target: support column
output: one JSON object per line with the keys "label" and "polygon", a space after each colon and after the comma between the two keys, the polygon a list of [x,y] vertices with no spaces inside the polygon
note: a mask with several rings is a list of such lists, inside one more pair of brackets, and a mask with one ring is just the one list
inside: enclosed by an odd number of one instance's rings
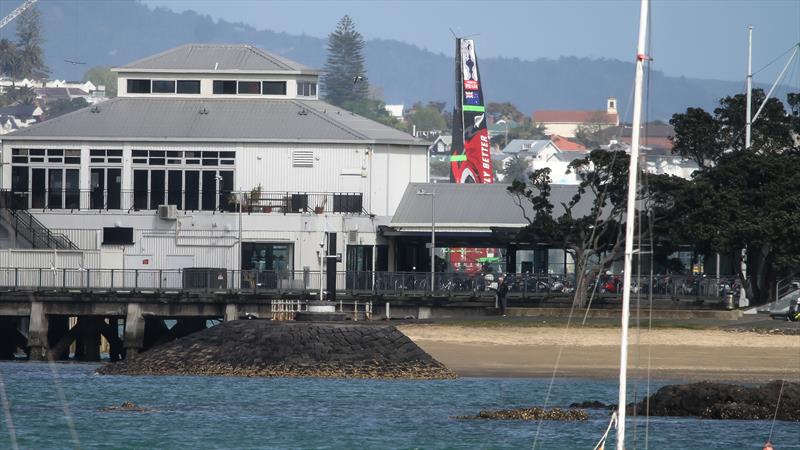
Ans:
{"label": "support column", "polygon": [[128,303],[127,308],[124,330],[124,339],[123,344],[126,358],[132,358],[142,351],[144,340],[145,323],[142,314],[141,304],[135,303]]}
{"label": "support column", "polygon": [[39,361],[46,360],[46,354],[48,347],[48,323],[42,302],[35,301],[31,303],[29,320],[28,337],[28,352],[30,360]]}
{"label": "support column", "polygon": [[227,304],[225,308],[224,321],[229,321],[238,320],[239,316],[238,305],[234,304]]}

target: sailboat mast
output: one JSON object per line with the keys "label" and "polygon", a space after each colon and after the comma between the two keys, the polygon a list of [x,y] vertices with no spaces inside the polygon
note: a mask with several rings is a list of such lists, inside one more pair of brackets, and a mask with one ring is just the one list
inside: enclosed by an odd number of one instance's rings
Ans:
{"label": "sailboat mast", "polygon": [[753,25],[748,25],[748,64],[746,82],[746,124],[745,149],[748,149],[751,145],[751,136],[752,114],[751,107],[752,109],[752,80],[753,76],[752,71],[752,37]]}
{"label": "sailboat mast", "polygon": [[618,413],[619,419],[617,433],[617,450],[625,450],[625,433],[628,348],[628,335],[630,311],[630,301],[633,249],[639,150],[644,70],[643,66],[646,59],[646,43],[649,9],[649,0],[641,0],[640,15],[640,24],[637,49],[633,114],[630,155],[626,220],[622,310],[621,325],[620,362]]}

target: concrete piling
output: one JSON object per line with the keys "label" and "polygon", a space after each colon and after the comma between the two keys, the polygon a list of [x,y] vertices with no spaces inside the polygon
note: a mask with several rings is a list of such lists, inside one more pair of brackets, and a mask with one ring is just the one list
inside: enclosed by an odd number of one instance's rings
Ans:
{"label": "concrete piling", "polygon": [[48,348],[48,321],[44,310],[44,306],[42,302],[31,302],[29,319],[28,336],[28,351],[29,359],[36,361],[46,360]]}
{"label": "concrete piling", "polygon": [[123,345],[126,358],[132,358],[142,351],[144,344],[145,322],[142,312],[141,304],[137,303],[128,303],[126,311]]}

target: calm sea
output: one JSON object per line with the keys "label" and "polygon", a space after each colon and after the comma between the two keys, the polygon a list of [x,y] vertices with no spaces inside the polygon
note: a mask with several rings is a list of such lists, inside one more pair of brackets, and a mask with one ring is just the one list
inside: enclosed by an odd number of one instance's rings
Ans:
{"label": "calm sea", "polygon": [[[476,413],[480,409],[542,405],[549,379],[507,379],[467,378],[445,381],[401,381],[184,377],[131,377],[94,375],[95,364],[0,363],[20,449],[60,449],[75,448],[67,423],[70,416],[82,449],[246,449],[269,448],[379,449],[532,448],[537,428],[536,422],[455,420],[452,416]],[[649,439],[646,448],[644,421],[638,420],[636,436],[628,435],[629,448],[673,449],[759,449],[770,432],[770,421],[718,421],[683,418],[654,418],[649,421]],[[577,423],[543,422],[537,449],[592,449],[608,422],[607,412],[595,411],[590,421]],[[551,403],[554,407],[588,399],[614,403],[617,388],[613,380],[559,379],[554,386]],[[772,435],[777,450],[800,448],[800,423],[777,422]],[[147,413],[127,412],[99,412],[99,408],[120,404],[125,400],[155,410]],[[7,421],[4,413],[0,422],[0,448],[11,448]],[[69,417],[64,411],[64,402],[69,408]]]}

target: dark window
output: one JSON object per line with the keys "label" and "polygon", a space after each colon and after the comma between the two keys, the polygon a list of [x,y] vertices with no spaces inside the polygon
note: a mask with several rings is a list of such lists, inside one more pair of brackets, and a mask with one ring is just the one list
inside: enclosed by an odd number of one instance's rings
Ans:
{"label": "dark window", "polygon": [[45,150],[43,149],[31,149],[30,151],[30,155],[35,156],[42,156],[45,154]]}
{"label": "dark window", "polygon": [[157,206],[164,204],[165,190],[165,171],[161,170],[154,170],[150,172],[150,209],[155,210],[159,207]]}
{"label": "dark window", "polygon": [[110,156],[122,156],[122,150],[107,150],[107,155]]}
{"label": "dark window", "polygon": [[152,80],[152,93],[175,93],[175,80]]}
{"label": "dark window", "polygon": [[217,175],[215,171],[204,171],[202,174],[202,210],[210,211],[216,209],[216,197],[217,191],[216,187]]}
{"label": "dark window", "polygon": [[28,209],[29,171],[28,167],[12,167],[12,179],[11,188],[13,192],[12,209]]}
{"label": "dark window", "polygon": [[182,209],[182,188],[183,184],[182,179],[182,171],[178,170],[170,170],[168,173],[168,204],[175,205],[177,209]]}
{"label": "dark window", "polygon": [[264,81],[262,84],[262,95],[286,95],[286,82],[282,81],[281,82],[271,81]]}
{"label": "dark window", "polygon": [[107,169],[107,209],[121,209],[121,169]]}
{"label": "dark window", "polygon": [[354,213],[362,213],[362,194],[334,194],[333,201],[333,212]]}
{"label": "dark window", "polygon": [[185,171],[185,196],[186,210],[199,210],[199,171]]}
{"label": "dark window", "polygon": [[106,155],[106,151],[104,150],[90,150],[90,156],[104,156]]}
{"label": "dark window", "polygon": [[48,175],[49,179],[48,186],[48,207],[51,209],[59,209],[63,208],[63,169],[48,169]]}
{"label": "dark window", "polygon": [[133,227],[103,227],[103,245],[133,245]]}
{"label": "dark window", "polygon": [[133,176],[133,191],[134,197],[133,206],[135,210],[147,209],[148,203],[147,204],[148,196],[148,170],[135,170]]}
{"label": "dark window", "polygon": [[230,80],[213,80],[213,94],[236,94],[236,81]]}
{"label": "dark window", "polygon": [[233,171],[219,171],[220,179],[220,185],[219,206],[221,211],[236,212],[236,199],[233,193]]}
{"label": "dark window", "polygon": [[90,186],[91,190],[90,195],[90,209],[103,209],[105,205],[104,199],[105,181],[105,169],[93,168],[90,173]]}
{"label": "dark window", "polygon": [[256,81],[238,81],[238,94],[260,94],[261,92],[260,87],[261,89],[260,83]]}
{"label": "dark window", "polygon": [[147,94],[151,93],[151,80],[147,79],[127,79],[127,93],[142,93]]}
{"label": "dark window", "polygon": [[32,200],[31,204],[32,208],[45,208],[46,204],[46,169],[31,169],[31,188]]}
{"label": "dark window", "polygon": [[65,190],[65,208],[70,209],[80,209],[80,200],[79,177],[79,169],[67,169],[65,172],[65,182],[64,186]]}
{"label": "dark window", "polygon": [[28,158],[26,157],[13,156],[12,159],[12,163],[19,164],[27,164],[28,162]]}
{"label": "dark window", "polygon": [[200,94],[200,80],[177,80],[177,94]]}
{"label": "dark window", "polygon": [[147,157],[148,155],[148,151],[144,150],[132,150],[132,156],[135,157]]}

